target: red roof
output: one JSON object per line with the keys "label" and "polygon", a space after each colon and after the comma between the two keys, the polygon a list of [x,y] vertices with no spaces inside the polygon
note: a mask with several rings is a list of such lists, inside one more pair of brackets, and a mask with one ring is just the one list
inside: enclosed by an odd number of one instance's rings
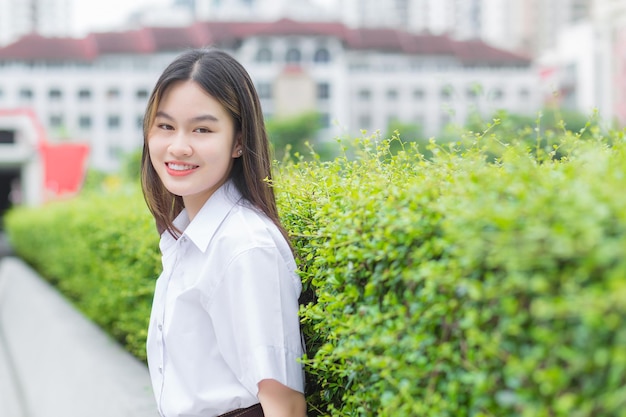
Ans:
{"label": "red roof", "polygon": [[150,33],[154,42],[155,49],[158,51],[174,51],[192,47],[200,47],[206,45],[207,39],[202,39],[195,37],[191,27],[180,28],[174,27],[157,27],[144,29],[145,31]]}
{"label": "red roof", "polygon": [[469,40],[471,41],[457,42],[453,42],[454,53],[461,61],[467,64],[479,64],[490,63],[497,64],[503,61],[522,64],[525,60],[528,61],[530,60],[517,54],[504,50],[493,47],[479,40]]}
{"label": "red roof", "polygon": [[89,35],[87,39],[91,38],[96,45],[99,54],[107,54],[111,53],[115,54],[132,53],[149,53],[155,51],[154,39],[150,32],[143,30],[134,30],[125,32],[113,32],[93,34]]}
{"label": "red roof", "polygon": [[449,55],[455,57],[465,64],[527,65],[531,62],[529,58],[489,46],[481,41],[455,41],[446,36],[439,36],[428,34],[416,34],[394,29],[375,29],[371,28],[351,29],[340,23],[332,22],[301,22],[288,19],[284,19],[273,22],[198,22],[186,27],[150,27],[122,32],[93,33],[82,39],[66,38],[47,38],[37,35],[28,35],[11,44],[0,49],[0,59],[11,60],[75,60],[90,61],[103,54],[143,54],[156,52],[181,50],[192,47],[215,46],[233,47],[238,42],[250,36],[323,36],[339,38],[350,49],[387,51],[418,55]]}
{"label": "red roof", "polygon": [[21,38],[14,43],[6,46],[0,49],[0,59],[33,60],[31,59],[52,60],[93,60],[98,54],[98,50],[92,39],[88,38],[83,39],[67,38],[49,38],[36,34],[30,34]]}
{"label": "red roof", "polygon": [[340,38],[345,38],[346,33],[349,29],[343,24],[336,22],[310,22],[296,21],[289,19],[283,19],[273,22],[268,22],[265,28],[256,35],[286,36],[290,35],[313,36],[317,35],[332,36]]}

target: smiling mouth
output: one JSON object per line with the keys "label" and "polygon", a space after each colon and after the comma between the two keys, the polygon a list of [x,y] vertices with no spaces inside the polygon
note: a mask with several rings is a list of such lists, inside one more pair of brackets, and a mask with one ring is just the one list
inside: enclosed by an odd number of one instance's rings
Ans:
{"label": "smiling mouth", "polygon": [[172,163],[166,163],[166,165],[170,170],[177,171],[186,171],[194,169],[198,167],[197,165],[182,164]]}
{"label": "smiling mouth", "polygon": [[170,175],[175,176],[184,176],[189,174],[195,171],[199,166],[197,165],[178,163],[168,162],[170,163],[165,163],[167,171]]}

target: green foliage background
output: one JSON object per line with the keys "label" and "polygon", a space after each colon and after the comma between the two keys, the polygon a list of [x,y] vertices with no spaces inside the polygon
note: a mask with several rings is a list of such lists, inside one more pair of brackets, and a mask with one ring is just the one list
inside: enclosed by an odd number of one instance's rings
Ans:
{"label": "green foliage background", "polygon": [[[310,155],[310,145],[317,143],[317,135],[321,127],[320,118],[320,114],[316,112],[307,112],[299,115],[282,118],[273,118],[266,121],[266,129],[274,151],[275,159],[282,160],[290,159],[292,155]],[[320,154],[320,148],[324,148],[323,144],[318,144],[317,149]],[[323,151],[324,157],[329,158],[328,151]]]}
{"label": "green foliage background", "polygon": [[[431,142],[426,159],[416,143],[401,144],[364,137],[343,148],[344,155],[331,161],[303,160],[277,166],[275,185],[283,222],[293,237],[306,293],[301,315],[308,346],[307,366],[309,415],[375,416],[626,416],[626,142],[621,131],[603,135],[589,124],[574,133],[564,129],[549,140],[536,135],[535,142],[519,139],[497,121],[478,133],[465,133],[462,139],[440,146]],[[15,209],[6,218],[7,231],[16,251],[76,301],[77,305],[142,359],[152,287],[159,270],[158,238],[138,190],[121,187],[101,197],[89,196],[36,209]]]}

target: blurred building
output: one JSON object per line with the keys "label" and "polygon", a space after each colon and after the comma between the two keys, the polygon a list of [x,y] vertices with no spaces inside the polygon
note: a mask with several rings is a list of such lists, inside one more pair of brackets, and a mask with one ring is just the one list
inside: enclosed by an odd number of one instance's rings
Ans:
{"label": "blurred building", "polygon": [[71,19],[72,0],[0,0],[0,45],[4,45],[9,43],[26,34],[37,33],[46,36],[68,36],[72,25]]}
{"label": "blurred building", "polygon": [[330,17],[322,11],[323,10],[310,0],[223,0],[219,1],[205,0],[195,0],[195,13],[197,20],[202,20],[239,21],[243,20],[250,21],[272,21],[285,18],[308,21],[319,20],[326,20]]}
{"label": "blurred building", "polygon": [[47,139],[45,129],[40,123],[36,114],[30,109],[0,109],[0,228],[3,213],[12,206],[20,204],[35,205],[58,198],[64,198],[79,192],[86,170],[86,158],[89,151],[88,145],[76,143],[50,143]]}
{"label": "blurred building", "polygon": [[561,33],[565,30],[580,23],[591,19],[592,5],[593,0],[515,0],[524,3],[523,11],[525,18],[524,36],[527,49],[536,56],[555,47]]}
{"label": "blurred building", "polygon": [[44,180],[42,159],[38,151],[38,147],[41,140],[42,130],[34,113],[28,110],[6,110],[0,109],[0,218],[7,209],[16,204],[37,205],[44,201]]}
{"label": "blurred building", "polygon": [[591,59],[596,65],[595,77],[594,81],[598,91],[598,101],[601,109],[605,111],[608,120],[617,122],[620,126],[626,126],[626,0],[594,0],[593,17],[593,27],[592,32],[594,48],[581,55]]}
{"label": "blurred building", "polygon": [[416,33],[448,34],[456,39],[480,39],[496,47],[534,55],[554,46],[559,32],[570,24],[590,17],[592,0],[390,0],[386,1],[372,0],[339,0],[335,7],[336,17],[351,27],[386,27],[399,28]]}
{"label": "blurred building", "polygon": [[397,28],[417,33],[424,32],[436,34],[452,33],[457,20],[455,15],[457,11],[456,0],[390,0],[386,1],[368,0],[338,0],[334,6],[336,17],[350,27],[361,28]]}
{"label": "blurred building", "polygon": [[606,125],[616,124],[620,126],[626,126],[626,0],[593,0],[593,2],[578,1],[572,3],[568,23],[563,25],[556,35],[553,43],[545,46],[537,61],[540,71],[544,96],[563,108],[589,114],[598,110],[602,122]]}
{"label": "blurred building", "polygon": [[117,169],[120,155],[142,146],[142,119],[148,96],[159,74],[176,55],[186,48],[213,45],[232,53],[248,69],[257,87],[266,117],[285,117],[299,111],[319,111],[324,129],[320,136],[329,140],[343,134],[358,135],[362,129],[385,133],[390,121],[420,125],[425,136],[437,135],[447,123],[463,123],[472,111],[489,116],[497,109],[533,114],[540,106],[537,75],[529,59],[490,46],[478,40],[458,41],[442,35],[418,34],[383,28],[350,28],[340,23],[283,20],[268,22],[198,22],[185,27],[156,27],[113,33],[94,33],[82,39],[61,39],[30,35],[0,50],[0,108],[32,108],[45,126],[51,140],[81,140],[91,143],[92,167],[107,170]]}

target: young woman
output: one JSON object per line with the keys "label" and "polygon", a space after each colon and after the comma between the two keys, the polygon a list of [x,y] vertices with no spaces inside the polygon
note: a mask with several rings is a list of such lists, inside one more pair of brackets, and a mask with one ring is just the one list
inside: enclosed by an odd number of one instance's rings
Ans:
{"label": "young woman", "polygon": [[269,147],[258,96],[247,72],[234,58],[219,50],[191,50],[176,58],[159,78],[150,98],[144,121],[144,143],[142,161],[142,185],[145,198],[161,236],[163,272],[157,280],[147,340],[147,354],[152,383],[160,414],[164,417],[212,417],[226,414],[232,416],[302,417],[306,415],[302,366],[298,360],[303,353],[298,314],[298,300],[301,284],[286,233],[279,221],[273,191],[267,180],[271,178]]}

